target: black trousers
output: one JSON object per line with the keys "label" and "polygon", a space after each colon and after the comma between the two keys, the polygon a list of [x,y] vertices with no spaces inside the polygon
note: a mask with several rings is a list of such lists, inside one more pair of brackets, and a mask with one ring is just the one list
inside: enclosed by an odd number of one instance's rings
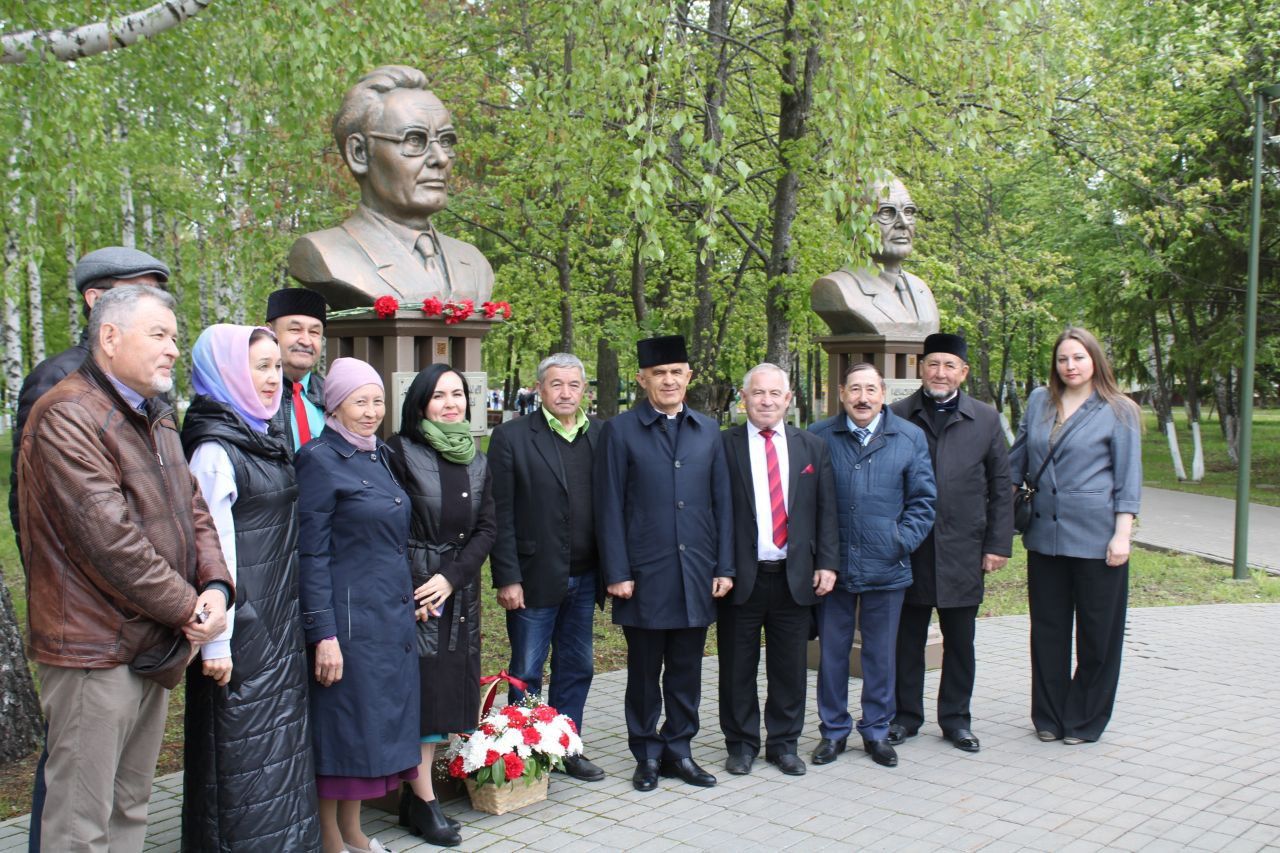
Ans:
{"label": "black trousers", "polygon": [[[1030,608],[1032,680],[1032,720],[1036,730],[1093,741],[1100,737],[1112,714],[1119,679],[1126,616],[1129,566],[1108,567],[1104,560],[1049,556],[1032,551],[1028,553],[1028,592]],[[1073,622],[1075,629],[1075,672],[1071,667]]]}
{"label": "black trousers", "polygon": [[718,604],[718,639],[720,670],[719,698],[720,722],[729,754],[757,756],[760,746],[760,708],[757,685],[762,629],[767,646],[766,670],[767,694],[764,712],[767,755],[796,754],[798,739],[803,729],[806,692],[806,656],[812,608],[795,603],[784,572],[760,573],[746,602],[734,605],[721,598]]}
{"label": "black trousers", "polygon": [[[937,608],[939,622],[944,641],[941,678],[938,692],[937,719],[940,728],[945,732],[971,728],[970,704],[975,678],[975,621],[979,607],[975,605],[970,607]],[[896,659],[896,712],[894,722],[910,732],[916,732],[924,723],[924,684],[926,667],[925,654],[933,607],[904,603],[899,624]]]}
{"label": "black trousers", "polygon": [[[651,629],[622,626],[628,649],[627,683],[624,700],[624,714],[627,725],[629,746],[636,760],[691,757],[691,739],[698,732],[702,661],[707,628]],[[658,723],[665,706],[665,719],[659,730]]]}

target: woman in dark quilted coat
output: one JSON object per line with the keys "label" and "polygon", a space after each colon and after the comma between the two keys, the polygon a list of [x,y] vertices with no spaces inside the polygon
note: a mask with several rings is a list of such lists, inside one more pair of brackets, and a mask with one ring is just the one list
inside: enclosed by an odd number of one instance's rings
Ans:
{"label": "woman in dark quilted coat", "polygon": [[217,527],[227,565],[236,583],[237,600],[224,635],[203,647],[187,676],[182,847],[183,851],[320,851],[320,835],[307,699],[308,675],[299,607],[297,486],[285,441],[267,435],[267,422],[280,403],[281,353],[273,334],[266,329],[220,324],[203,331],[193,349],[195,399],[185,417],[182,434],[184,449]]}
{"label": "woman in dark quilted coat", "polygon": [[432,788],[430,771],[437,744],[447,742],[450,733],[473,731],[478,723],[480,663],[480,570],[496,539],[495,510],[487,461],[471,436],[467,386],[461,373],[445,364],[434,364],[421,371],[409,387],[403,405],[399,433],[390,440],[393,468],[411,499],[412,517],[409,550],[417,610],[421,759],[417,780],[411,781],[412,793],[402,798],[401,823],[436,846],[455,846],[461,842],[458,825],[443,814]]}

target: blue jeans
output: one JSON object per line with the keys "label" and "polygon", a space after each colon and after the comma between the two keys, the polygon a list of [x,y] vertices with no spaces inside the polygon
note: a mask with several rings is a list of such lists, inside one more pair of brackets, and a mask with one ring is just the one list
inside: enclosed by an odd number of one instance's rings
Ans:
{"label": "blue jeans", "polygon": [[572,719],[581,733],[584,706],[593,675],[593,624],[597,574],[590,572],[569,578],[566,596],[558,606],[506,611],[507,631],[511,648],[511,658],[508,673],[527,683],[527,691],[509,690],[509,702],[519,701],[526,692],[539,695],[542,691],[543,671],[549,651],[551,655],[550,673],[551,681],[547,702]]}

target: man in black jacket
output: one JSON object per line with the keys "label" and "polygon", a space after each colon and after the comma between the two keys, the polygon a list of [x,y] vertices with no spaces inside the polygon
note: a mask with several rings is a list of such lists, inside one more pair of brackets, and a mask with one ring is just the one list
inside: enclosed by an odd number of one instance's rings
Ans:
{"label": "man in black jacket", "polygon": [[[499,536],[489,559],[498,601],[504,609],[511,650],[509,673],[526,684],[526,690],[511,689],[510,701],[517,701],[526,693],[541,693],[544,666],[551,651],[552,667],[548,703],[571,718],[581,733],[584,706],[593,675],[593,620],[595,604],[603,604],[603,588],[598,570],[592,491],[594,449],[602,424],[582,411],[581,402],[587,385],[583,363],[574,355],[558,352],[540,362],[537,373],[542,410],[504,423],[494,430],[488,451]],[[586,782],[604,779],[604,772],[582,755],[565,759],[565,772]]]}
{"label": "man in black jacket", "polygon": [[834,472],[825,441],[784,423],[792,395],[785,370],[765,362],[748,371],[741,387],[749,421],[721,433],[732,489],[736,580],[730,595],[718,600],[718,640],[720,665],[720,720],[728,753],[725,770],[737,776],[749,773],[760,748],[760,707],[756,691],[762,630],[767,644],[766,759],[788,775],[803,775],[807,768],[796,749],[803,728],[806,692],[806,651],[814,605],[836,585],[839,541]]}
{"label": "man in black jacket", "polygon": [[324,332],[327,316],[325,299],[317,292],[303,288],[285,288],[271,292],[268,298],[266,320],[278,338],[282,354],[284,379],[280,407],[269,423],[269,433],[289,438],[289,448],[295,451],[319,434],[324,425],[324,408],[323,377],[314,372],[324,346]]}
{"label": "man in black jacket", "polygon": [[[72,346],[40,362],[23,381],[20,391],[13,435],[13,453],[11,459],[9,510],[15,542],[21,560],[17,472],[22,433],[31,410],[39,399],[65,377],[79,369],[89,356],[87,320],[93,306],[101,294],[117,286],[140,284],[160,286],[168,282],[169,266],[146,253],[132,248],[112,246],[95,250],[82,257],[73,270],[73,278],[84,300],[83,310],[86,323],[79,340]],[[44,768],[48,754],[42,751],[35,775],[29,841],[29,853],[38,853],[40,846],[40,823],[45,797]]]}
{"label": "man in black jacket", "polygon": [[968,375],[967,344],[961,336],[934,333],[926,338],[920,369],[923,382],[918,392],[892,405],[893,412],[921,427],[928,442],[937,484],[936,518],[931,532],[911,557],[913,584],[906,592],[897,635],[896,666],[896,714],[889,730],[889,743],[898,744],[915,735],[924,721],[923,698],[927,633],[933,608],[937,607],[944,643],[942,671],[937,708],[938,723],[946,739],[963,752],[978,752],[981,743],[971,730],[970,703],[975,677],[975,620],[984,592],[984,575],[1004,567],[1012,550],[1012,507],[1007,443],[995,408],[965,395],[959,388]]}

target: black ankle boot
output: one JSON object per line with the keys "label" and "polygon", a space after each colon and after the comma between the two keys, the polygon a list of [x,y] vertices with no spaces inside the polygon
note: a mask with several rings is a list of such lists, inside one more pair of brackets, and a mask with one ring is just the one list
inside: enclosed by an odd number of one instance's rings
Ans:
{"label": "black ankle boot", "polygon": [[[399,799],[399,816],[398,825],[407,828],[411,826],[410,815],[410,806],[413,801],[424,802],[417,797],[410,787],[405,786]],[[443,816],[446,822],[453,830],[461,830],[460,822],[448,816]],[[434,800],[432,802],[437,804],[438,809],[438,801]]]}
{"label": "black ankle boot", "polygon": [[408,810],[408,821],[410,832],[437,846],[450,847],[460,844],[461,840],[459,830],[450,824],[436,799],[424,801],[411,792]]}

